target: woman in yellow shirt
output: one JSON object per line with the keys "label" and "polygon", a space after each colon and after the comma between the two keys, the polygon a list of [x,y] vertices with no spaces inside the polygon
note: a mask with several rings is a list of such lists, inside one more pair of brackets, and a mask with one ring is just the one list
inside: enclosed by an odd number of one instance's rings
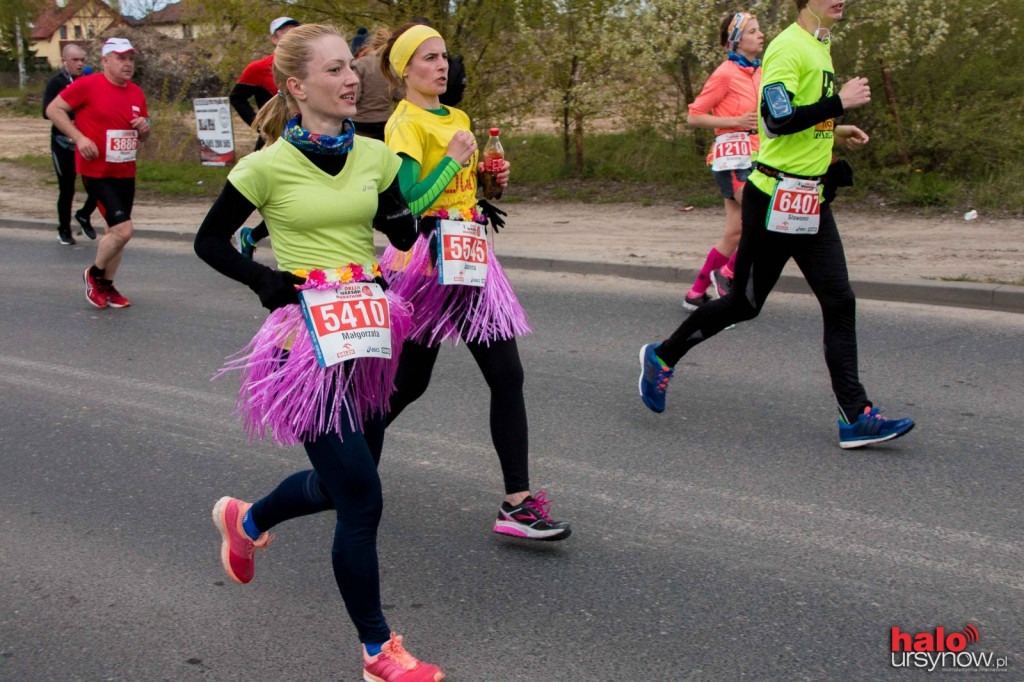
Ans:
{"label": "woman in yellow shirt", "polygon": [[[531,493],[528,466],[528,427],[523,391],[524,376],[515,337],[531,332],[528,320],[486,238],[486,222],[497,228],[503,225],[494,208],[476,198],[480,157],[467,114],[439,102],[448,84],[448,63],[445,42],[434,28],[409,23],[395,31],[381,52],[381,70],[394,86],[404,86],[406,94],[385,126],[385,142],[403,161],[398,175],[402,192],[413,212],[420,215],[420,238],[408,253],[390,247],[380,263],[394,291],[413,304],[413,330],[403,348],[387,423],[425,392],[442,342],[464,340],[490,387],[490,430],[503,472],[505,492],[493,529],[496,533],[537,540],[561,540],[571,535],[569,524],[550,517],[550,504],[544,492]],[[451,239],[438,233],[449,230],[474,236],[461,238],[460,245],[473,244],[472,272],[479,276],[486,265],[482,287],[460,283],[456,273],[451,282],[440,282],[438,260],[465,249],[450,249]],[[365,425],[370,448],[382,449],[384,423]],[[503,186],[508,182],[509,167],[506,161],[497,181]]]}

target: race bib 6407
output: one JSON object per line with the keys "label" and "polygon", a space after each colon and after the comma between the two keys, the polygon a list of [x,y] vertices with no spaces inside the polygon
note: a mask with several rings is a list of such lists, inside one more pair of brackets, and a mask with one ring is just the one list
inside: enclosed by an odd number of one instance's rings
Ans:
{"label": "race bib 6407", "polygon": [[769,231],[791,234],[816,234],[819,228],[820,214],[820,205],[818,181],[785,177],[780,178],[772,195],[771,208],[767,218],[766,226]]}

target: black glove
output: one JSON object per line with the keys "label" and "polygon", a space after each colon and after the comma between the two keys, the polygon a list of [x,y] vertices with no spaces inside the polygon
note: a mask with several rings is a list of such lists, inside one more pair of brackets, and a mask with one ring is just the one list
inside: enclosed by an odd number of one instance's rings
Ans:
{"label": "black glove", "polygon": [[298,293],[294,286],[303,284],[306,280],[289,272],[281,271],[268,268],[261,275],[257,284],[253,289],[258,296],[263,307],[272,311],[289,304],[299,302]]}
{"label": "black glove", "polygon": [[499,229],[506,226],[502,216],[507,217],[507,213],[496,207],[485,200],[480,200],[478,203],[483,211],[494,232],[497,233]]}
{"label": "black glove", "polygon": [[843,160],[836,160],[829,167],[823,178],[823,195],[824,203],[830,203],[835,199],[839,187],[848,187],[854,185],[853,169],[847,161]]}
{"label": "black glove", "polygon": [[426,216],[417,218],[417,227],[418,233],[424,236],[429,236],[437,228],[438,218],[435,216]]}

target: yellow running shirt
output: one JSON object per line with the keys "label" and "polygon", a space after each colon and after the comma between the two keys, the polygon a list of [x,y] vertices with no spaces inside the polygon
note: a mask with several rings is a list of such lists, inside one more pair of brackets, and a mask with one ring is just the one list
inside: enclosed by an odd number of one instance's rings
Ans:
{"label": "yellow running shirt", "polygon": [[[427,177],[446,155],[447,146],[455,133],[461,130],[471,131],[469,117],[460,109],[445,107],[449,112],[447,116],[436,115],[403,99],[387,122],[385,129],[385,139],[389,148],[397,154],[403,154],[420,164],[420,181]],[[476,206],[478,151],[467,161],[428,210],[441,209],[469,209]]]}
{"label": "yellow running shirt", "polygon": [[[796,107],[809,105],[836,94],[834,70],[829,45],[821,42],[795,23],[787,28],[771,41],[765,53],[762,78],[763,88],[775,83],[782,83],[787,91],[793,94],[792,106]],[[829,119],[797,133],[772,138],[764,134],[763,119],[760,123],[761,141],[758,162],[786,173],[811,177],[820,176],[828,170],[832,158],[834,119]],[[767,194],[772,195],[776,180],[756,171],[750,175],[749,181]]]}

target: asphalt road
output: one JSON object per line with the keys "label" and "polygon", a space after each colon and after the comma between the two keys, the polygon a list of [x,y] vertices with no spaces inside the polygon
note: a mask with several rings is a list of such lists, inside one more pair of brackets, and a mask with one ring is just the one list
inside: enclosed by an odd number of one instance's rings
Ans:
{"label": "asphalt road", "polygon": [[[919,426],[905,438],[874,449],[841,452],[820,342],[819,310],[809,296],[777,295],[759,320],[724,333],[686,356],[670,388],[668,413],[652,415],[637,397],[638,347],[664,337],[679,322],[679,290],[620,279],[515,272],[511,275],[538,332],[519,343],[526,369],[533,484],[550,492],[556,516],[572,521],[575,533],[565,543],[529,544],[489,532],[500,496],[500,475],[486,426],[487,389],[465,349],[444,349],[428,394],[393,425],[381,469],[386,495],[380,543],[387,617],[415,654],[444,666],[452,681],[558,680],[888,680],[909,674],[890,665],[890,632],[961,632],[969,622],[981,635],[967,650],[1007,658],[1005,679],[1024,679],[1024,473],[1021,466],[1024,316],[891,303],[860,303],[861,374],[874,400],[893,416],[913,415]],[[234,585],[221,571],[210,507],[224,493],[254,500],[288,474],[307,465],[303,451],[247,442],[233,410],[236,378],[209,380],[225,357],[245,343],[264,316],[253,294],[202,265],[183,244],[138,240],[131,246],[117,284],[135,305],[125,310],[94,310],[85,303],[80,272],[91,260],[92,246],[62,247],[42,232],[0,231],[0,680],[358,680],[360,651],[332,578],[329,557],[333,522],[328,514],[282,524],[249,586]]]}

